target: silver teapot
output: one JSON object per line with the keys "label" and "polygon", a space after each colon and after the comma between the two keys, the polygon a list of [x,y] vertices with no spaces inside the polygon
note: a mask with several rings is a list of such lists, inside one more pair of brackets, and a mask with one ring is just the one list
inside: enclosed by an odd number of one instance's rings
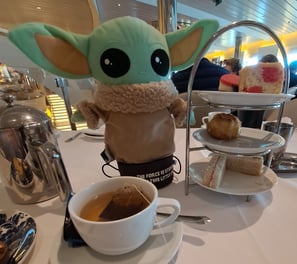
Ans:
{"label": "silver teapot", "polygon": [[67,200],[68,196],[72,190],[62,159],[54,131],[51,121],[45,113],[33,107],[13,104],[14,97],[11,95],[6,95],[2,98],[8,105],[0,110],[0,176],[7,192],[13,202],[20,204],[30,204],[44,201],[59,195],[63,202]]}

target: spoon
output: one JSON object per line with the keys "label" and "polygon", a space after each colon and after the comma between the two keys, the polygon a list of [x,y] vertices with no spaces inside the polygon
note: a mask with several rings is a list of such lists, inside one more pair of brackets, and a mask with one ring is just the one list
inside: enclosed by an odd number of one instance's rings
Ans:
{"label": "spoon", "polygon": [[[183,221],[193,223],[202,224],[206,224],[211,222],[211,219],[209,217],[205,216],[201,216],[183,215],[179,215],[176,220],[179,221]],[[166,216],[170,215],[170,213],[162,212],[157,212],[157,215]]]}
{"label": "spoon", "polygon": [[35,227],[31,227],[26,231],[25,235],[21,241],[17,248],[11,256],[8,261],[7,264],[16,264],[22,259],[24,255],[31,246],[34,240],[36,233],[36,229]]}

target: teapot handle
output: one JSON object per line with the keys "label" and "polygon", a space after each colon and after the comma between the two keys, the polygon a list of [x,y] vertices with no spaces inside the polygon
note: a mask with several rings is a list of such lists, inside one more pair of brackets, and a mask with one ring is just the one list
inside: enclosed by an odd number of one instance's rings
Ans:
{"label": "teapot handle", "polygon": [[69,196],[72,191],[72,188],[68,177],[66,171],[65,167],[60,154],[55,145],[49,142],[46,142],[39,146],[38,147],[38,151],[42,156],[42,160],[46,163],[46,167],[49,168],[48,174],[50,174],[51,179],[54,183],[59,193],[60,199],[62,202],[66,202]]}

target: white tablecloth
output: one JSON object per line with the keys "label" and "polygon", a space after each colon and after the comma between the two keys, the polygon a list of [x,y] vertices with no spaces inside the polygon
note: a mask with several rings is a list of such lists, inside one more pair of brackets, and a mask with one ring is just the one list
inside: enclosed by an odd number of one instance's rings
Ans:
{"label": "white tablecloth", "polygon": [[[186,131],[182,129],[176,129],[176,156],[182,161],[182,172],[173,183],[159,191],[159,196],[176,198],[180,201],[183,214],[208,215],[213,221],[206,225],[183,223],[183,240],[176,259],[177,264],[205,263],[210,264],[224,263],[235,264],[262,264],[297,263],[297,174],[279,174],[277,185],[270,191],[252,196],[248,203],[245,196],[235,196],[217,193],[203,188],[195,184],[190,185],[190,193],[186,197],[184,182],[185,147]],[[100,154],[104,147],[102,141],[89,138],[83,135],[71,142],[65,144],[64,140],[77,132],[60,132],[59,143],[63,159],[74,191],[76,192],[94,182],[105,178],[101,171],[102,161]],[[36,243],[31,255],[25,263],[36,264],[48,263],[49,258],[53,244],[56,240],[63,225],[65,205],[61,203],[58,197],[45,202],[31,205],[16,205],[10,201],[2,185],[0,189],[1,201],[0,208],[7,209],[17,209],[25,211],[35,217],[38,227]],[[297,152],[297,132],[295,132],[286,151]],[[201,152],[191,152],[191,161],[202,157],[206,154],[205,150]],[[200,146],[198,142],[192,142],[191,146]]]}

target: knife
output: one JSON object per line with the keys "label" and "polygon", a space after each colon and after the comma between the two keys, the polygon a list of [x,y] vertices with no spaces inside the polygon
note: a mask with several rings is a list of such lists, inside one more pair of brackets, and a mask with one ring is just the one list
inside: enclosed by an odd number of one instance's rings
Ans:
{"label": "knife", "polygon": [[78,137],[82,134],[82,132],[78,132],[78,133],[70,137],[63,142],[70,142],[77,138]]}

